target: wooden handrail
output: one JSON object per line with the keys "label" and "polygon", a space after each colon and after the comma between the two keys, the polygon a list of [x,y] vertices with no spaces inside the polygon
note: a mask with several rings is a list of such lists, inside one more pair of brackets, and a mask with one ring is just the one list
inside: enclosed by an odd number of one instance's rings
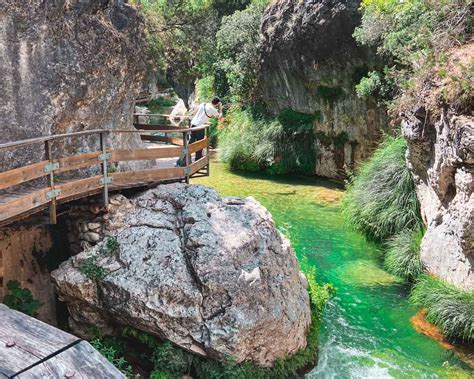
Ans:
{"label": "wooden handrail", "polygon": [[62,139],[84,136],[105,133],[120,133],[147,134],[159,132],[169,133],[171,132],[186,133],[190,133],[193,131],[198,131],[207,129],[211,124],[206,124],[202,126],[194,128],[171,128],[167,127],[162,129],[155,129],[151,131],[120,129],[100,129],[69,133],[49,136],[39,137],[17,141],[0,144],[0,150],[14,148],[36,144],[44,143],[47,141],[52,141]]}
{"label": "wooden handrail", "polygon": [[187,118],[189,119],[193,117],[186,115],[176,115],[166,114],[146,113],[144,114],[134,113],[133,116],[143,117],[148,116],[159,116],[169,118]]}
{"label": "wooden handrail", "polygon": [[[0,173],[0,191],[47,176],[49,182],[41,184],[41,188],[35,185],[29,191],[14,193],[12,197],[0,195],[0,227],[8,224],[16,220],[49,207],[51,224],[56,222],[56,205],[79,198],[103,192],[105,204],[108,204],[108,191],[134,187],[165,181],[189,180],[190,176],[197,173],[203,176],[202,170],[207,168],[206,174],[209,175],[209,141],[207,135],[204,139],[188,144],[188,137],[191,132],[209,129],[209,124],[194,128],[176,128],[167,126],[148,131],[134,130],[100,129],[32,138],[24,140],[0,144],[0,150],[16,148],[43,143],[46,150],[44,160]],[[51,143],[59,139],[85,137],[96,134],[100,138],[101,150],[58,158],[52,156]],[[162,141],[176,145],[157,148],[144,148],[147,144],[139,148],[127,150],[112,150],[106,147],[106,135],[131,133],[141,135],[143,140],[154,141]],[[164,158],[169,160],[169,165],[151,168],[145,170],[118,172],[108,172],[109,165],[121,162],[145,160],[158,162]],[[56,174],[94,167],[102,167],[91,177],[76,179],[69,179],[65,182],[58,182]],[[206,150],[208,154],[196,162],[191,163],[190,154],[200,150]],[[174,167],[175,160],[184,155],[185,154],[187,164],[183,167]],[[168,133],[180,133],[182,138],[168,137]],[[165,136],[155,135],[161,131]]]}

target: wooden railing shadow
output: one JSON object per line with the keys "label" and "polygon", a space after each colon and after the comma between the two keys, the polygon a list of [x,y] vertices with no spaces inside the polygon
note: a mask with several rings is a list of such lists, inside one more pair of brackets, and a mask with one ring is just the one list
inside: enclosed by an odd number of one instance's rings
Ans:
{"label": "wooden railing shadow", "polygon": [[[41,137],[31,139],[0,144],[0,151],[20,148],[33,145],[44,145],[44,159],[40,161],[0,173],[0,188],[4,193],[0,198],[0,227],[49,208],[49,219],[53,225],[57,220],[57,205],[81,198],[102,193],[104,205],[108,204],[109,192],[164,182],[183,181],[188,182],[193,175],[209,175],[209,152],[208,125],[193,129],[193,131],[206,130],[206,137],[189,145],[188,141],[191,130],[186,127],[177,127],[172,125],[167,115],[163,115],[166,120],[164,125],[148,123],[135,123],[135,130],[93,130]],[[98,139],[99,150],[58,158],[54,157],[52,146],[56,141],[86,137]],[[109,149],[108,138],[111,134],[130,134],[139,134],[144,143],[142,147],[134,149]],[[152,160],[150,168],[115,172],[116,163]],[[81,178],[70,178],[58,180],[59,174],[81,171]],[[191,154],[203,149],[207,153],[196,162],[191,162]],[[182,167],[176,167],[175,162],[183,156],[186,164]],[[88,175],[87,170],[96,167],[96,174]],[[27,189],[15,190],[25,185]],[[136,121],[141,115],[134,115]]]}

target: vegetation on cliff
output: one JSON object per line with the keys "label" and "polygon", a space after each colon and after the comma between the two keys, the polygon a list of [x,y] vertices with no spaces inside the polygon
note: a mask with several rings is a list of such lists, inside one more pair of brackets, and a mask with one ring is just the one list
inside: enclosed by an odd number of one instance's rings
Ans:
{"label": "vegetation on cliff", "polygon": [[[442,108],[464,112],[472,103],[474,89],[472,62],[457,61],[454,68],[450,58],[454,46],[461,46],[472,41],[472,2],[468,0],[444,0],[440,1],[412,0],[401,2],[397,0],[363,0],[362,5],[363,12],[362,24],[354,33],[355,38],[362,44],[375,47],[388,64],[382,72],[371,72],[356,86],[359,96],[374,96],[383,101],[389,101],[395,124],[401,112],[412,112],[415,104],[429,104],[425,122]],[[419,252],[424,233],[413,181],[405,162],[406,144],[400,137],[390,142],[385,142],[369,161],[364,164],[349,186],[345,204],[345,211],[348,221],[369,237],[386,242],[385,269],[415,284],[410,298],[414,304],[426,309],[428,320],[441,328],[447,338],[468,341],[473,339],[473,293],[465,291],[434,277],[425,275]]]}
{"label": "vegetation on cliff", "polygon": [[472,79],[472,63],[460,64],[456,73],[449,73],[446,67],[449,63],[450,49],[454,46],[459,46],[469,41],[472,37],[472,2],[468,0],[443,0],[439,1],[417,0],[402,1],[394,0],[363,0],[362,5],[363,12],[362,25],[355,31],[354,36],[359,43],[377,48],[380,55],[386,60],[387,64],[383,72],[372,72],[359,83],[358,92],[361,96],[375,95],[384,99],[395,98],[391,108],[396,112],[406,109],[414,104],[422,89],[431,80],[438,76],[446,79],[443,84],[445,88],[443,96],[445,103],[461,108],[466,107],[472,99],[474,85]]}

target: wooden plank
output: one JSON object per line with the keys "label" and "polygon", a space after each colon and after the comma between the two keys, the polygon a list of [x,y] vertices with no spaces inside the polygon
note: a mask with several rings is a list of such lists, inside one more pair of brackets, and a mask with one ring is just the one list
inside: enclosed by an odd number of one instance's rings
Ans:
{"label": "wooden plank", "polygon": [[161,124],[134,124],[135,128],[138,130],[156,131],[171,132],[181,129],[178,127]]}
{"label": "wooden plank", "polygon": [[206,148],[208,144],[208,139],[206,136],[204,139],[200,140],[189,145],[189,149],[190,153],[194,153],[197,151],[202,150]]}
{"label": "wooden plank", "polygon": [[10,309],[6,306],[0,303],[0,372],[5,375],[10,376],[26,368],[42,359],[71,344],[78,340],[78,338],[48,325],[36,319],[30,317],[22,313]]}
{"label": "wooden plank", "polygon": [[50,200],[47,199],[46,194],[49,190],[49,188],[43,188],[9,201],[0,204],[0,222],[7,220],[13,217],[41,206],[48,203]]}
{"label": "wooden plank", "polygon": [[88,178],[76,180],[56,186],[56,189],[61,189],[61,194],[57,197],[57,201],[66,199],[81,194],[86,194],[95,190],[103,188],[103,184],[100,184],[101,175]]}
{"label": "wooden plank", "polygon": [[0,189],[8,188],[12,186],[30,181],[48,175],[44,170],[49,161],[42,161],[37,163],[14,169],[1,173],[0,174]]}
{"label": "wooden plank", "polygon": [[207,165],[209,164],[209,160],[208,156],[204,156],[204,157],[197,161],[192,163],[190,166],[191,170],[191,174],[196,173]]}
{"label": "wooden plank", "polygon": [[173,137],[156,136],[152,135],[141,135],[141,139],[144,141],[157,142],[167,142],[175,145],[182,146],[183,144],[183,138]]}
{"label": "wooden plank", "polygon": [[74,170],[100,165],[102,163],[97,159],[102,152],[93,152],[74,156],[56,159],[52,162],[59,163],[60,166],[59,169],[55,170],[55,173],[61,173]]}
{"label": "wooden plank", "polygon": [[174,167],[170,168],[165,168],[153,169],[130,172],[125,172],[115,173],[111,174],[113,181],[114,186],[122,186],[130,183],[151,182],[155,181],[164,180],[179,179],[184,177],[185,175],[184,167]]}
{"label": "wooden plank", "polygon": [[15,377],[21,379],[54,378],[68,378],[72,374],[74,379],[125,379],[125,376],[104,357],[97,352],[86,340],[81,342],[62,352],[43,363],[34,367]]}
{"label": "wooden plank", "polygon": [[110,162],[130,161],[143,160],[152,160],[164,158],[172,158],[181,156],[182,148],[180,147],[173,147],[169,147],[157,148],[144,149],[128,150],[117,150],[111,151],[112,156]]}

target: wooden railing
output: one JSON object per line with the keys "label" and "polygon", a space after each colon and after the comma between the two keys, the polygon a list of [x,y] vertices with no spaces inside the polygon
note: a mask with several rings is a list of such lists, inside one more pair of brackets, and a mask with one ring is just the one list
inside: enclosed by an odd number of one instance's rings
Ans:
{"label": "wooden railing", "polygon": [[[0,213],[0,227],[37,212],[49,208],[50,222],[54,224],[57,218],[57,205],[63,203],[102,192],[104,205],[108,204],[109,192],[117,190],[154,184],[158,182],[183,181],[188,182],[192,175],[209,175],[209,142],[207,134],[202,140],[189,144],[188,140],[191,130],[187,128],[177,128],[170,125],[136,124],[137,130],[94,130],[42,137],[8,143],[0,144],[0,151],[42,144],[44,148],[44,159],[30,164],[0,173]],[[61,140],[83,138],[87,136],[98,139],[99,150],[55,159],[52,148],[54,143]],[[165,142],[165,144],[148,143],[139,148],[129,150],[125,149],[116,150],[108,148],[108,137],[113,134],[126,134],[128,133],[139,134],[143,141]],[[149,168],[138,170],[116,171],[116,164],[130,161],[153,161]],[[57,179],[60,174],[75,172],[81,172],[81,178]],[[207,152],[199,161],[191,162],[191,154],[203,149]],[[181,167],[174,166],[180,156],[185,157],[185,166]],[[97,168],[94,174],[85,177],[86,169]],[[208,124],[192,131],[207,130]]]}

